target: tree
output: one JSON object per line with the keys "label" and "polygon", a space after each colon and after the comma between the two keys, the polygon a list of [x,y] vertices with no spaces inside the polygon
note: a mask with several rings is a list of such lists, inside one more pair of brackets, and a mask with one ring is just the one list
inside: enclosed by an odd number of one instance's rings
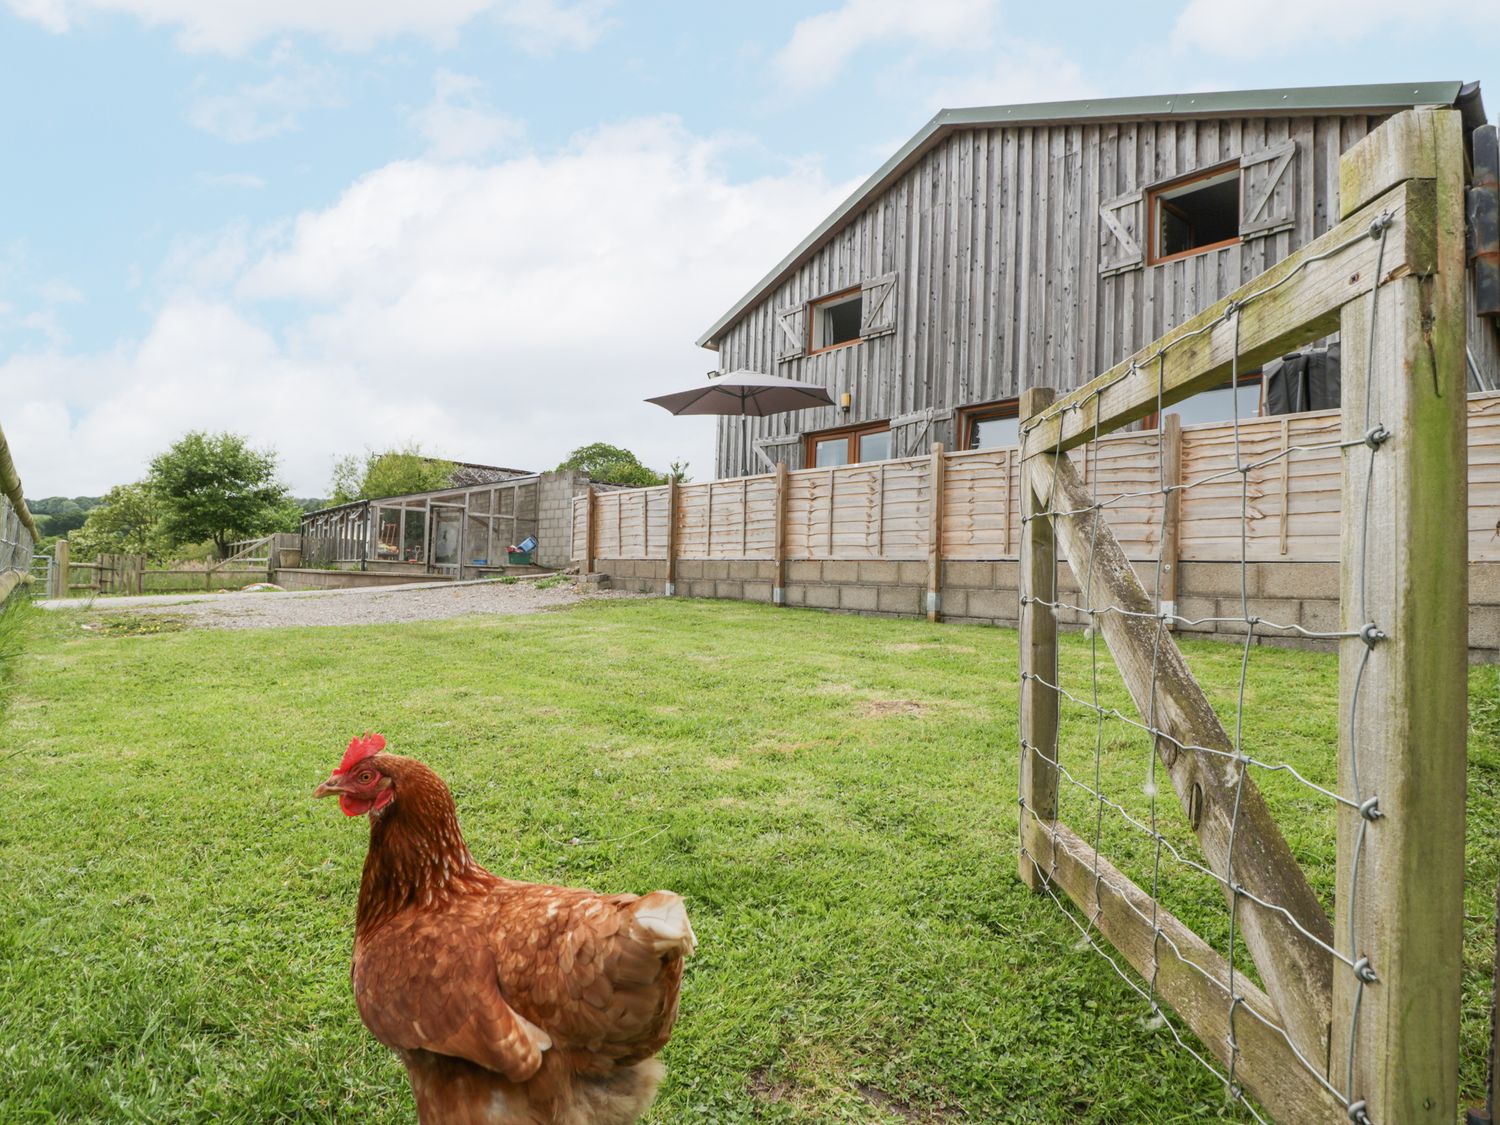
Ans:
{"label": "tree", "polygon": [[605,443],[594,443],[576,449],[557,467],[557,471],[582,470],[595,482],[640,487],[666,484],[667,477],[643,465],[634,454],[627,450]]}
{"label": "tree", "polygon": [[405,448],[378,454],[368,451],[363,457],[353,454],[336,459],[332,476],[330,504],[335,505],[361,499],[368,499],[439,490],[450,486],[456,467],[453,462],[424,456],[417,444],[409,444]]}
{"label": "tree", "polygon": [[148,485],[159,507],[159,529],[165,544],[172,547],[212,540],[220,557],[227,557],[232,541],[297,528],[300,510],[290,499],[288,489],[277,477],[277,457],[273,450],[253,450],[242,436],[231,433],[210,434],[194,430],[152,461]]}
{"label": "tree", "polygon": [[88,513],[81,526],[67,535],[72,555],[81,560],[91,560],[102,552],[137,554],[159,559],[163,550],[158,531],[159,509],[156,498],[143,481],[114,487]]}

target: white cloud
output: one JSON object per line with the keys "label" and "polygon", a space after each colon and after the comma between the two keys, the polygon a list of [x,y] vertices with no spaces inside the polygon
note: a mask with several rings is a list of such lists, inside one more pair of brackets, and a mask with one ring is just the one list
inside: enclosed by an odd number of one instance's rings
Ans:
{"label": "white cloud", "polygon": [[1065,52],[1053,46],[1018,40],[1006,40],[978,72],[940,79],[932,92],[937,105],[949,108],[1013,104],[1041,101],[1053,101],[1094,96],[1100,92],[1097,86]]}
{"label": "white cloud", "polygon": [[487,15],[512,32],[521,47],[541,54],[559,48],[582,49],[592,45],[605,26],[604,14],[611,0],[417,0],[4,0],[15,14],[60,34],[98,14],[128,14],[148,24],[174,28],[184,50],[238,54],[262,42],[288,33],[318,36],[343,49],[358,50],[407,34],[444,44],[452,44],[465,24]]}
{"label": "white cloud", "polygon": [[716,357],[692,345],[697,335],[848,192],[806,165],[754,181],[732,181],[722,169],[723,142],[692,135],[673,119],[647,119],[583,133],[561,152],[519,155],[487,166],[419,160],[388,164],[353,183],[335,203],[271,231],[232,232],[203,245],[200,275],[185,261],[174,266],[189,294],[166,299],[144,339],[102,354],[72,355],[56,348],[17,355],[0,364],[0,400],[7,402],[6,429],[30,493],[91,493],[142,474],[148,458],[189,428],[234,429],[281,450],[288,477],[301,495],[323,491],[333,455],[414,439],[433,452],[465,460],[546,468],[586,441],[604,440],[627,446],[658,467],[685,456],[699,478],[712,475],[712,419],[675,419],[641,399],[700,381]]}
{"label": "white cloud", "polygon": [[519,139],[524,133],[524,124],[518,119],[494,110],[483,97],[484,84],[480,79],[440,69],[434,77],[434,96],[431,102],[411,115],[412,123],[427,142],[427,156],[435,160],[467,160],[493,154]]}
{"label": "white cloud", "polygon": [[269,75],[263,82],[244,84],[230,93],[199,95],[188,111],[188,119],[196,127],[231,143],[246,143],[265,140],[297,128],[303,114],[313,109],[340,106],[345,100],[338,71],[328,64],[309,64],[300,57],[284,42],[273,51],[268,63]]}
{"label": "white cloud", "polygon": [[780,83],[793,90],[811,90],[832,81],[856,53],[871,45],[892,44],[921,51],[978,50],[989,45],[998,0],[925,0],[920,4],[904,0],[845,0],[840,7],[798,21],[789,40],[772,59]]}
{"label": "white cloud", "polygon": [[[1219,0],[1189,0],[1174,25],[1170,42],[1177,52],[1196,50],[1227,57],[1247,59],[1282,53],[1289,42],[1318,43],[1328,46],[1346,46],[1375,35],[1429,31],[1493,19],[1493,11],[1464,0],[1430,0],[1417,6],[1401,0],[1246,0],[1231,5]],[[1274,36],[1263,29],[1274,29]]]}
{"label": "white cloud", "polygon": [[252,190],[262,190],[266,185],[266,180],[262,177],[252,173],[245,172],[209,173],[198,174],[197,181],[207,187]]}

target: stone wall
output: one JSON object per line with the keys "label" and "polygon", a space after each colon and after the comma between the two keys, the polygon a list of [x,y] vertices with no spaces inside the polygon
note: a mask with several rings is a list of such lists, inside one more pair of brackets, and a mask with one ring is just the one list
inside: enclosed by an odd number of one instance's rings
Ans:
{"label": "stone wall", "polygon": [[[787,605],[886,616],[925,616],[927,564],[913,561],[800,561],[787,562],[785,597]],[[1337,631],[1339,567],[1337,563],[1259,562],[1246,568],[1246,592],[1249,614],[1279,625],[1300,627],[1313,633]],[[946,621],[1016,626],[1019,605],[1017,561],[947,562],[942,566],[941,618]],[[1179,633],[1241,640],[1244,626],[1200,619],[1241,617],[1240,566],[1232,562],[1181,562],[1176,614],[1200,623],[1176,625]],[[772,602],[775,566],[766,560],[679,560],[677,564],[677,596]],[[1470,569],[1470,659],[1495,662],[1500,648],[1500,563],[1472,563]],[[647,593],[664,593],[666,571],[665,561],[597,559],[596,570],[609,576],[615,588]],[[1337,642],[1289,631],[1263,640],[1280,646],[1330,650]],[[1077,584],[1065,564],[1059,574],[1059,601],[1085,604]],[[1155,563],[1136,563],[1144,587],[1154,589]],[[1060,619],[1073,626],[1085,624],[1085,614],[1063,609]]]}

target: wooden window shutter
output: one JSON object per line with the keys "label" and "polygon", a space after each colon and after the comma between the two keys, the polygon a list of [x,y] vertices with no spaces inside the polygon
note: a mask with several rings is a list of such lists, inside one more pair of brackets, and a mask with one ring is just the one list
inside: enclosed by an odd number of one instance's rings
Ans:
{"label": "wooden window shutter", "polygon": [[1144,259],[1141,242],[1142,220],[1142,192],[1136,191],[1104,202],[1100,208],[1099,243],[1099,271],[1101,275],[1109,275],[1142,266]]}
{"label": "wooden window shutter", "polygon": [[862,297],[860,335],[867,338],[892,333],[896,327],[897,299],[897,274],[893,272],[864,282],[861,288]]}
{"label": "wooden window shutter", "polygon": [[779,333],[777,356],[778,363],[801,357],[804,353],[807,339],[806,324],[806,305],[796,305],[776,312],[776,317]]}
{"label": "wooden window shutter", "polygon": [[1242,171],[1240,233],[1242,237],[1266,235],[1292,226],[1296,219],[1296,141],[1290,140],[1243,156],[1240,162]]}

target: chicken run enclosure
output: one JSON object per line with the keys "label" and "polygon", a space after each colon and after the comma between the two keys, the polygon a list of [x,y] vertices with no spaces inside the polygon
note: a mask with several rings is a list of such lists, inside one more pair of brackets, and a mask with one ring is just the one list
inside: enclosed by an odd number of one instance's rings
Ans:
{"label": "chicken run enclosure", "polygon": [[[1287,1122],[1450,1123],[1457,1117],[1466,751],[1465,151],[1457,112],[1417,109],[1395,117],[1342,158],[1340,225],[1222,301],[1064,398],[1036,389],[1023,398],[1020,692],[1020,877],[1034,891],[1051,896],[1141,997],[1144,1017],[1213,1070],[1250,1117]],[[1221,719],[1184,661],[1171,631],[1182,622],[1162,595],[1162,565],[1138,577],[1104,517],[1131,493],[1102,493],[1089,466],[1104,435],[1266,360],[1339,331],[1346,364],[1339,433],[1255,459],[1241,456],[1237,418],[1233,466],[1178,480],[1161,470],[1150,488],[1164,513],[1192,490],[1227,482],[1237,491],[1243,576],[1248,474],[1265,460],[1335,451],[1343,460],[1339,623],[1323,633],[1260,619],[1242,581],[1238,614],[1222,620],[1245,637],[1233,710]],[[1338,642],[1337,780],[1320,784],[1242,733],[1257,637],[1294,632]],[[1324,808],[1336,848],[1332,919],[1274,817],[1271,778],[1277,795]],[[1172,886],[1224,901],[1222,941],[1207,942],[1162,905]],[[1056,638],[1060,611],[1089,620],[1089,671],[1060,675]],[[1138,751],[1130,793],[1110,759]],[[1123,685],[1138,715],[1114,706],[1107,678]],[[1071,568],[1078,594],[1059,593],[1062,566]],[[1119,867],[1105,855],[1124,839]]]}

